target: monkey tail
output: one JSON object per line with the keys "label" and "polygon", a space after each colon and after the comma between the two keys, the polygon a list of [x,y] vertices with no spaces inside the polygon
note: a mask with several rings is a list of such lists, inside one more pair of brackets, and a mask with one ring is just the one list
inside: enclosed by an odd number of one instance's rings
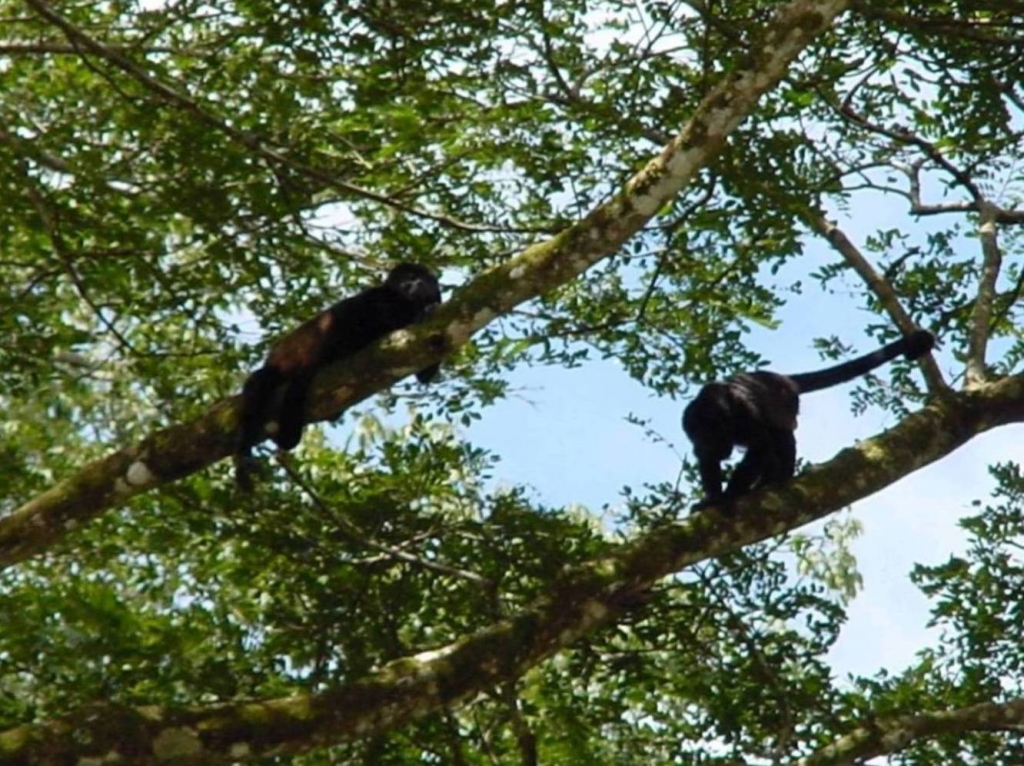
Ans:
{"label": "monkey tail", "polygon": [[934,347],[935,339],[933,334],[926,330],[918,330],[873,352],[844,363],[818,371],[788,376],[796,383],[800,393],[806,393],[820,390],[852,380],[863,375],[902,354],[909,360],[914,360],[927,353]]}
{"label": "monkey tail", "polygon": [[236,484],[245,491],[251,491],[252,487],[251,475],[255,469],[252,447],[262,441],[265,435],[264,428],[276,388],[281,381],[281,373],[275,368],[264,366],[254,372],[247,378],[243,387],[241,409],[239,418],[238,435],[234,458]]}
{"label": "monkey tail", "polygon": [[427,384],[434,380],[438,374],[440,369],[440,364],[436,363],[425,368],[417,372],[415,375],[419,383],[423,384]]}

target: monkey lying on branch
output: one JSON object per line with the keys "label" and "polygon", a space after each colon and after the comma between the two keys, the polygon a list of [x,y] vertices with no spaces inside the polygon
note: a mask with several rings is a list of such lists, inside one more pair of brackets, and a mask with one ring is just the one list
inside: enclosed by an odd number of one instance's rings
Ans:
{"label": "monkey lying on branch", "polygon": [[[281,450],[290,450],[300,442],[305,424],[305,413],[310,387],[315,374],[326,365],[350,356],[387,334],[421,320],[442,301],[437,276],[424,266],[412,263],[402,263],[391,269],[382,285],[372,287],[340,301],[284,336],[272,347],[263,366],[251,374],[244,384],[238,443],[236,451],[236,481],[245,489],[251,487],[252,447],[269,435]],[[417,373],[418,381],[428,383],[436,374],[439,366],[434,364]],[[280,406],[274,418],[273,405],[279,388],[284,389]]]}

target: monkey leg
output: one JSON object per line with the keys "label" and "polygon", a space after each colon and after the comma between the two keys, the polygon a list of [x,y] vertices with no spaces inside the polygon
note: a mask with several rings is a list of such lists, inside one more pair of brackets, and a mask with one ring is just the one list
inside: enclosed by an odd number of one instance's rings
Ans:
{"label": "monkey leg", "polygon": [[277,421],[277,428],[272,437],[279,448],[286,451],[294,448],[301,439],[305,424],[305,413],[309,390],[313,376],[309,374],[300,374],[289,381],[285,391]]}
{"label": "monkey leg", "polygon": [[700,477],[705,496],[699,507],[713,504],[722,498],[722,474],[721,461],[716,457],[703,454],[698,456]]}
{"label": "monkey leg", "polygon": [[695,445],[695,450],[704,497],[692,507],[696,510],[719,503],[723,498],[722,486],[723,480],[721,461],[727,460],[732,451],[732,442],[719,440],[713,435],[709,438],[702,438],[694,439]]}
{"label": "monkey leg", "polygon": [[275,368],[264,366],[254,372],[247,378],[243,387],[239,443],[237,454],[243,457],[251,455],[251,448],[265,438],[264,428],[267,421],[275,390],[281,381],[280,371]]}
{"label": "monkey leg", "polygon": [[743,459],[734,470],[725,494],[727,498],[734,499],[743,495],[754,489],[760,489],[768,485],[783,483],[792,477],[795,471],[796,451],[795,435],[791,430],[784,428],[771,428],[753,438]]}
{"label": "monkey leg", "polygon": [[763,477],[763,484],[775,484],[787,482],[795,474],[796,460],[796,440],[793,431],[786,429],[773,429],[772,434],[771,459],[766,465]]}
{"label": "monkey leg", "polygon": [[734,469],[725,492],[726,499],[733,500],[750,492],[752,488],[762,480],[766,470],[773,459],[772,454],[772,442],[766,433],[758,433],[750,440],[743,458]]}

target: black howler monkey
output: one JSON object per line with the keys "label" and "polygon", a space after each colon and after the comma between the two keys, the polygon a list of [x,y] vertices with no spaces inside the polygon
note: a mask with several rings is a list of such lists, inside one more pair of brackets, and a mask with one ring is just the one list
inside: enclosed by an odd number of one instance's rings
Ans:
{"label": "black howler monkey", "polygon": [[[401,263],[391,269],[383,283],[340,301],[284,336],[271,349],[263,366],[248,377],[244,385],[239,439],[236,451],[237,479],[242,486],[249,485],[244,465],[251,457],[251,449],[268,434],[282,450],[290,450],[300,442],[305,422],[305,411],[310,386],[315,375],[325,365],[352,355],[382,336],[421,320],[441,302],[440,286],[434,273],[420,264]],[[421,383],[429,382],[437,373],[439,365],[432,365],[416,373]],[[272,412],[275,394],[282,385],[285,391],[275,420]]]}
{"label": "black howler monkey", "polygon": [[[706,384],[683,412],[683,429],[693,444],[705,497],[696,507],[734,500],[752,489],[788,480],[795,473],[796,451],[795,435],[800,394],[824,389],[856,378],[902,354],[909,361],[931,351],[935,337],[928,331],[918,330],[863,357],[815,372],[789,375],[765,371],[738,374],[722,381]],[[723,493],[721,461],[728,458],[736,445],[746,447],[746,454],[735,468]]]}

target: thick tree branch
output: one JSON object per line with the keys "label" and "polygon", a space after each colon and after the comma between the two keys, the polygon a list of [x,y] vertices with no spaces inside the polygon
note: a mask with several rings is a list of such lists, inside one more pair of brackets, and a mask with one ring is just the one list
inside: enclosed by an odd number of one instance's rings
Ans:
{"label": "thick tree branch", "polygon": [[904,749],[916,741],[976,731],[998,731],[1019,732],[1024,730],[1024,699],[1016,699],[1003,704],[985,703],[950,711],[932,712],[880,721],[870,726],[859,728],[817,752],[792,764],[792,766],[854,766],[875,757],[891,755]]}
{"label": "thick tree branch", "polygon": [[[830,222],[821,213],[811,212],[807,218],[809,225],[829,242],[842,256],[847,263],[861,278],[875,295],[883,307],[900,330],[906,335],[917,329],[917,325],[904,309],[892,287],[886,279],[875,270],[871,264],[838,226]],[[927,354],[918,361],[930,392],[937,393],[947,388],[941,372],[931,353]]]}
{"label": "thick tree branch", "polygon": [[389,731],[427,715],[465,703],[483,691],[516,679],[526,670],[612,620],[636,592],[689,565],[777,535],[814,521],[884,488],[909,473],[956,450],[980,432],[1008,423],[1024,421],[1024,375],[940,397],[890,430],[838,453],[829,463],[816,466],[779,490],[752,494],[739,501],[732,516],[711,509],[660,528],[603,558],[570,570],[542,596],[516,614],[446,646],[392,662],[364,679],[323,693],[262,701],[193,708],[92,706],[60,720],[25,725],[0,734],[0,765],[69,762],[96,757],[140,764],[184,762],[209,764],[251,757],[298,752]]}
{"label": "thick tree branch", "polygon": [[[729,75],[704,98],[680,133],[611,199],[562,232],[482,274],[461,289],[422,326],[398,332],[318,376],[309,413],[314,420],[327,418],[464,345],[473,333],[520,304],[573,279],[615,251],[646,224],[719,153],[730,133],[753,111],[760,96],[777,84],[800,51],[831,24],[848,0],[796,0],[784,6],[749,57],[747,66]],[[233,453],[238,415],[238,396],[218,403],[197,420],[158,431],[138,445],[124,448],[88,465],[0,521],[0,569],[38,553],[74,527],[137,495],[201,469]],[[40,0],[27,0],[32,6],[53,15],[52,9]]]}
{"label": "thick tree branch", "polygon": [[984,382],[988,377],[985,360],[987,345],[991,329],[991,317],[996,294],[996,285],[1001,268],[1002,256],[997,237],[996,219],[997,211],[995,207],[983,202],[980,207],[979,226],[979,237],[982,247],[983,261],[977,296],[974,301],[970,325],[970,332],[966,364],[965,384],[969,386]]}

